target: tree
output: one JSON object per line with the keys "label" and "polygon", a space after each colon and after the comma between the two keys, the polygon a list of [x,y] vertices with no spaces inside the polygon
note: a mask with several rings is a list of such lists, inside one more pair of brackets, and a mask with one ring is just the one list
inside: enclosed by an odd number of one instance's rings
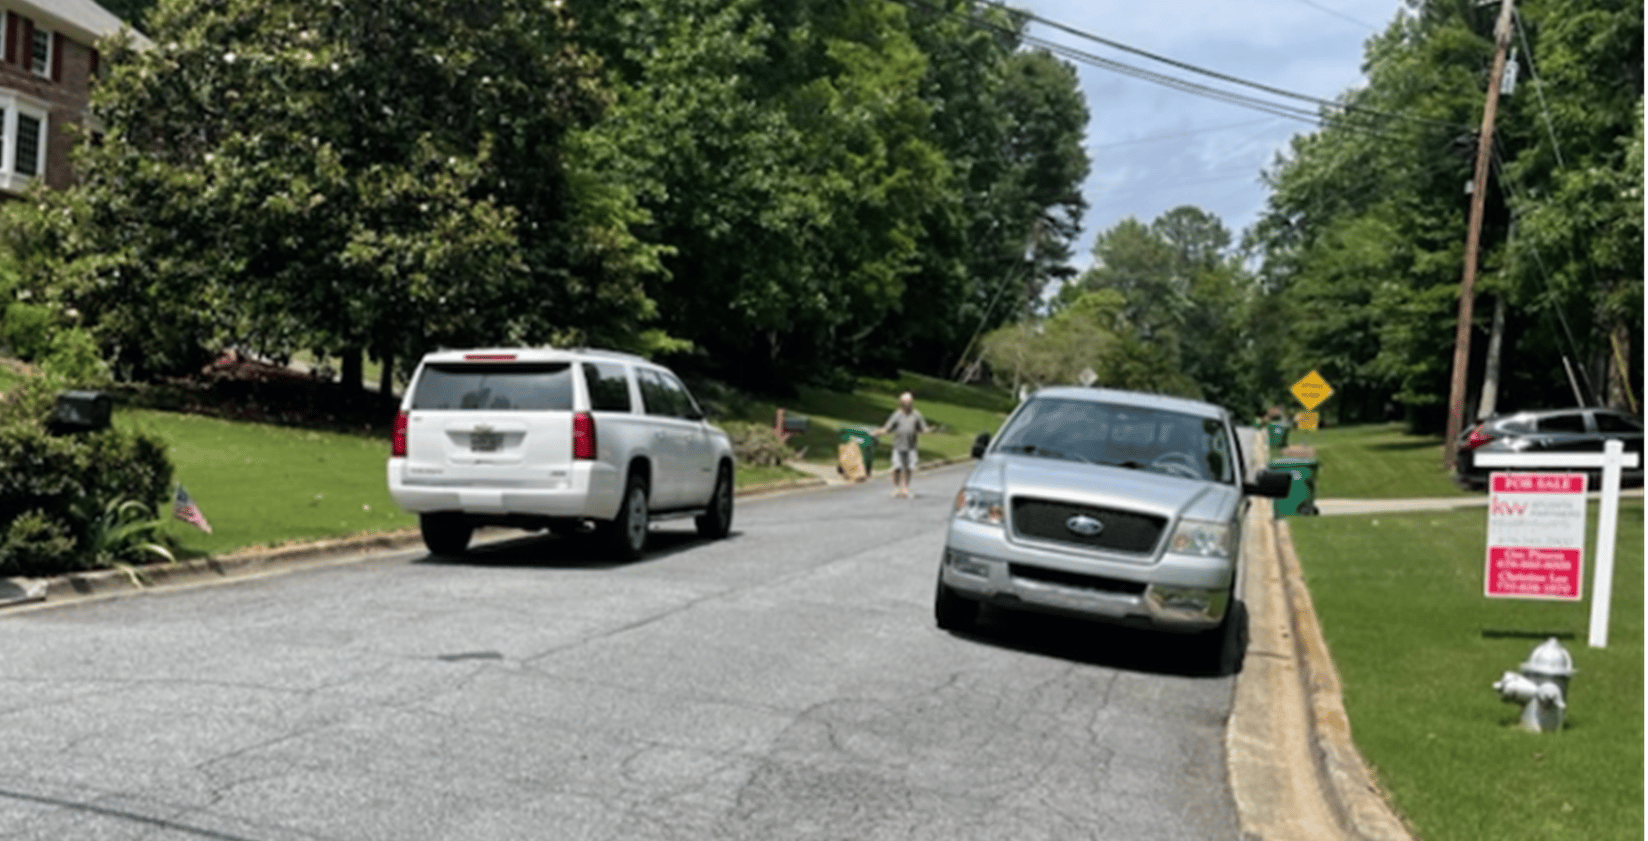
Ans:
{"label": "tree", "polygon": [[93,102],[106,127],[102,139],[79,150],[80,186],[62,194],[36,194],[34,216],[7,227],[15,248],[32,266],[42,293],[60,299],[88,319],[128,373],[187,369],[201,349],[227,343],[278,356],[306,348],[345,359],[345,385],[359,386],[359,355],[365,349],[386,363],[412,359],[435,343],[524,342],[584,331],[633,335],[650,315],[640,276],[656,268],[656,251],[629,233],[643,218],[630,198],[604,187],[564,156],[576,132],[595,121],[606,101],[591,63],[569,40],[571,23],[555,5],[509,0],[480,7],[455,0],[307,4],[288,0],[161,0],[147,17],[152,49],[112,48]]}
{"label": "tree", "polygon": [[[1294,369],[1317,368],[1342,391],[1336,402],[1346,420],[1379,416],[1389,400],[1404,405],[1417,428],[1441,427],[1465,234],[1465,202],[1490,55],[1492,12],[1465,3],[1416,2],[1368,46],[1369,85],[1340,97],[1348,109],[1325,117],[1322,130],[1299,137],[1266,174],[1273,189],[1267,213],[1249,237],[1264,256],[1264,286],[1293,327],[1285,353]],[[1507,345],[1520,363],[1508,366],[1502,405],[1535,406],[1569,401],[1565,361],[1597,372],[1621,333],[1633,349],[1640,348],[1640,323],[1625,329],[1619,313],[1641,311],[1641,174],[1631,170],[1630,151],[1641,108],[1641,8],[1583,0],[1528,0],[1517,4],[1525,73],[1514,96],[1500,101],[1491,182],[1481,185],[1488,205],[1478,291],[1510,303]]]}

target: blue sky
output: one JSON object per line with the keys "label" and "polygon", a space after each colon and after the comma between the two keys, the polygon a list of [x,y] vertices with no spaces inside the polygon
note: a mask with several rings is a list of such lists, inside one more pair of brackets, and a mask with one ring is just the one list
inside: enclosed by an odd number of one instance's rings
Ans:
{"label": "blue sky", "polygon": [[[1218,215],[1235,236],[1255,221],[1267,196],[1258,176],[1293,135],[1310,131],[1311,124],[1197,96],[1108,70],[1075,63],[1091,115],[1086,141],[1092,169],[1083,191],[1089,205],[1074,262],[1081,269],[1092,263],[1091,249],[1096,235],[1130,216],[1147,223],[1173,207],[1191,204]],[[1008,0],[1008,4],[1100,37],[1192,65],[1293,92],[1329,100],[1364,83],[1360,68],[1366,39],[1384,30],[1404,6],[1402,0]],[[1028,34],[1140,68],[1246,94],[1259,92],[1195,74],[1033,23]],[[1284,102],[1314,110],[1309,103],[1280,99]]]}

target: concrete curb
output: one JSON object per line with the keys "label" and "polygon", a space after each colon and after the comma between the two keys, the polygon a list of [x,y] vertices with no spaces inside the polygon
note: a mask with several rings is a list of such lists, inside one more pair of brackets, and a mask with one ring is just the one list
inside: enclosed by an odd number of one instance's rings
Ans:
{"label": "concrete curb", "polygon": [[1309,700],[1310,722],[1318,753],[1317,759],[1328,793],[1350,837],[1370,841],[1413,841],[1413,835],[1389,804],[1353,742],[1349,720],[1343,704],[1342,686],[1317,618],[1291,538],[1290,527],[1285,519],[1274,522],[1276,549],[1289,604],[1300,668],[1299,675]]}
{"label": "concrete curb", "polygon": [[[349,537],[237,550],[227,555],[122,568],[90,570],[45,578],[0,578],[0,610],[18,606],[146,591],[159,587],[250,576],[298,564],[306,560],[329,555],[403,549],[422,545],[421,533],[415,528],[364,534]],[[830,484],[823,478],[805,478],[761,484],[737,490],[738,498],[820,487]]]}
{"label": "concrete curb", "polygon": [[59,602],[74,599],[144,591],[162,586],[250,576],[318,557],[338,554],[400,549],[422,543],[418,530],[408,529],[311,542],[239,550],[228,555],[124,568],[91,570],[47,578],[18,578],[0,579],[0,608],[43,602]]}

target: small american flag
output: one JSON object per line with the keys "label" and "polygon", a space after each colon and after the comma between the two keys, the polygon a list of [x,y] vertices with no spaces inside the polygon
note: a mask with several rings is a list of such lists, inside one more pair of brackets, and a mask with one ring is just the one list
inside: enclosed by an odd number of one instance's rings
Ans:
{"label": "small american flag", "polygon": [[174,498],[174,516],[178,519],[193,525],[208,534],[212,533],[212,528],[183,486],[179,483]]}

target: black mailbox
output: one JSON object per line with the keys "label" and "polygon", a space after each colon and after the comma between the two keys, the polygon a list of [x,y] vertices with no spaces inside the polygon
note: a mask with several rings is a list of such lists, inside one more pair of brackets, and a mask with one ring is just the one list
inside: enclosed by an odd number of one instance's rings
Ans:
{"label": "black mailbox", "polygon": [[87,432],[109,428],[112,411],[112,400],[108,394],[96,391],[68,391],[60,394],[56,400],[49,425],[53,432],[60,433]]}

